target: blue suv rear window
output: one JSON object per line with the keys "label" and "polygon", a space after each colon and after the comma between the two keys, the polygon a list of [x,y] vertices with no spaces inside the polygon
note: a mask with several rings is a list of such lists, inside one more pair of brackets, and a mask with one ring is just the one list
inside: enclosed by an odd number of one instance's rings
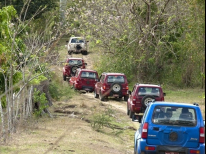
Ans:
{"label": "blue suv rear window", "polygon": [[195,109],[191,108],[182,107],[168,106],[156,106],[153,111],[152,120],[152,121],[154,124],[167,125],[186,126],[196,126],[197,122]]}

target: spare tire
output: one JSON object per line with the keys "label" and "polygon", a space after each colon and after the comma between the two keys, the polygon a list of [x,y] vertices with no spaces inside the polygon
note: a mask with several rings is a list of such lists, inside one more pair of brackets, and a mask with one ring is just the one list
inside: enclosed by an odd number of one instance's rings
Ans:
{"label": "spare tire", "polygon": [[78,44],[76,47],[77,50],[81,50],[83,48]]}
{"label": "spare tire", "polygon": [[71,74],[74,75],[75,75],[76,71],[79,67],[75,65],[71,67]]}
{"label": "spare tire", "polygon": [[141,101],[142,106],[145,108],[146,108],[150,101],[151,103],[154,99],[155,101],[155,97],[150,95],[147,95],[143,97]]}
{"label": "spare tire", "polygon": [[111,85],[111,89],[113,93],[120,93],[122,89],[122,87],[120,83],[114,83]]}

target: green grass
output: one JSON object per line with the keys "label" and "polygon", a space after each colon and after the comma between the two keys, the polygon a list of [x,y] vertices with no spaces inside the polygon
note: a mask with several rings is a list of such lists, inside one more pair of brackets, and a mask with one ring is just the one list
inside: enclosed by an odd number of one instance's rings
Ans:
{"label": "green grass", "polygon": [[204,98],[205,90],[201,89],[178,89],[174,90],[164,90],[165,93],[166,91],[165,101],[177,102],[190,103],[194,103],[194,102],[199,104],[200,105],[205,105],[205,100]]}

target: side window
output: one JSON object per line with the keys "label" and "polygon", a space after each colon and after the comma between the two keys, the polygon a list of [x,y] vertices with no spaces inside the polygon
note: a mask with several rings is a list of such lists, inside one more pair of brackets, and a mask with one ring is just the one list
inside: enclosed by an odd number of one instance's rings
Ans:
{"label": "side window", "polygon": [[76,43],[76,39],[72,38],[74,39],[71,39],[71,43]]}

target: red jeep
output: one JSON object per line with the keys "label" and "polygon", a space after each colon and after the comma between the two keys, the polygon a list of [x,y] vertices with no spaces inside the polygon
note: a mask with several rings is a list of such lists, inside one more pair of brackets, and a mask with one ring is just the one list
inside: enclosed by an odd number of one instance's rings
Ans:
{"label": "red jeep", "polygon": [[81,68],[77,69],[75,76],[71,77],[69,81],[70,86],[71,86],[76,90],[84,90],[88,92],[93,92],[94,90],[95,85],[99,78],[98,75],[97,71],[86,69],[79,69]]}
{"label": "red jeep", "polygon": [[78,68],[80,68],[85,69],[87,64],[87,63],[84,62],[83,58],[68,58],[65,63],[65,66],[63,68],[63,80],[65,81],[72,76],[74,76],[77,69]]}
{"label": "red jeep", "polygon": [[163,93],[163,91],[160,85],[148,84],[138,84],[138,83],[134,85],[132,92],[130,90],[129,93],[130,95],[128,100],[127,103],[127,115],[129,115],[131,119],[135,113],[139,114],[140,113],[144,113],[145,110],[149,102],[152,102],[153,100],[158,101],[164,101],[164,96],[166,96],[166,93]]}
{"label": "red jeep", "polygon": [[127,101],[128,97],[128,82],[126,76],[122,73],[102,73],[102,75],[100,77],[100,81],[95,84],[94,97],[96,98],[100,97],[100,100],[103,101],[106,99],[104,98],[113,97],[121,99],[123,96],[125,101]]}

